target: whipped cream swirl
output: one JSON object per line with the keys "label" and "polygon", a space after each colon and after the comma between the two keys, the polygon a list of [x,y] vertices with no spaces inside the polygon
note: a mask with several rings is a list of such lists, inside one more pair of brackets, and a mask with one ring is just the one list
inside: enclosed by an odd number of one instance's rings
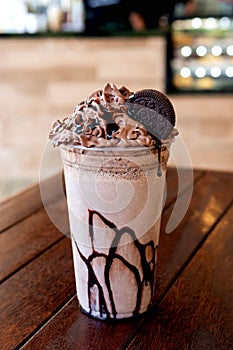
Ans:
{"label": "whipped cream swirl", "polygon": [[98,90],[92,94],[76,106],[73,113],[62,120],[57,120],[53,123],[52,128],[49,134],[49,138],[54,146],[65,145],[91,147],[108,147],[117,146],[121,147],[136,146],[144,146],[148,147],[156,145],[156,141],[141,123],[130,118],[129,113],[129,98],[133,93],[124,86],[118,88],[113,84],[107,83],[102,90]]}

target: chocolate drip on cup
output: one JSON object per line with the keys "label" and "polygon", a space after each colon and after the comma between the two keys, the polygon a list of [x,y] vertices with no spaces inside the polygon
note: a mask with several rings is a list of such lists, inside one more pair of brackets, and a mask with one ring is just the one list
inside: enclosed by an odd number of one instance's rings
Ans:
{"label": "chocolate drip on cup", "polygon": [[[144,244],[140,243],[136,236],[135,232],[131,228],[127,227],[118,228],[115,224],[107,219],[101,213],[89,209],[89,233],[92,244],[92,253],[87,257],[82,254],[77,242],[74,240],[76,248],[81,259],[85,263],[88,273],[88,279],[87,283],[89,308],[89,316],[93,316],[93,312],[99,313],[99,319],[117,319],[118,313],[116,307],[114,294],[111,285],[110,271],[112,267],[114,260],[118,260],[122,262],[125,270],[130,270],[134,276],[137,287],[137,295],[134,308],[132,311],[132,316],[139,315],[143,293],[143,286],[147,284],[150,288],[150,298],[152,303],[154,283],[154,276],[156,264],[156,251],[158,247],[152,240]],[[95,250],[93,242],[94,242],[93,218],[96,214],[114,233],[114,237],[110,246],[108,254],[99,252]],[[129,235],[132,239],[132,243],[139,253],[140,257],[140,265],[139,268],[128,261],[117,251],[120,240],[123,235]],[[109,298],[112,312],[110,311],[107,305],[107,301],[104,295],[103,289],[94,271],[93,264],[94,260],[99,257],[103,257],[105,260],[104,279]],[[152,255],[150,260],[148,262],[146,255],[146,250],[148,247],[151,249]],[[92,289],[95,285],[98,291],[98,296],[93,294]],[[99,308],[95,310],[93,307],[96,305],[96,296],[98,299]],[[142,269],[142,275],[140,278],[140,273],[138,268]],[[81,307],[84,312],[88,313],[88,312]]]}

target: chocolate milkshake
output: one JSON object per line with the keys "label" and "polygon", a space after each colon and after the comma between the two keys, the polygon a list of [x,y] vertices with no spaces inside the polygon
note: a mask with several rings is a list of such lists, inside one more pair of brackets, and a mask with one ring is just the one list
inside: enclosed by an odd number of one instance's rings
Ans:
{"label": "chocolate milkshake", "polygon": [[60,146],[64,169],[72,244],[77,293],[80,307],[85,313],[100,319],[119,319],[133,316],[146,312],[152,303],[159,237],[161,216],[164,200],[165,178],[170,145],[178,131],[174,130],[175,116],[173,107],[165,95],[155,90],[144,90],[134,93],[124,87],[118,88],[114,85],[106,84],[103,89],[96,92],[77,105],[72,115],[60,121],[55,122],[50,133],[50,138],[54,146]]}

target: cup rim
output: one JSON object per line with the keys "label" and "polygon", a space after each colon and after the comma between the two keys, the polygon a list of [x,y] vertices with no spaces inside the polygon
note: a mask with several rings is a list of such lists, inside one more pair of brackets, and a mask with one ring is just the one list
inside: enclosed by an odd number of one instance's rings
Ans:
{"label": "cup rim", "polygon": [[87,147],[80,145],[62,145],[60,147],[66,150],[73,149],[88,151],[94,151],[103,152],[103,151],[107,152],[116,151],[120,151],[124,152],[127,151],[131,151],[150,150],[158,148],[156,145],[150,146],[149,147],[145,146],[130,146],[126,147],[122,146],[118,147],[117,146],[95,147]]}
{"label": "cup rim", "polygon": [[64,145],[64,144],[59,146],[60,148],[65,150],[67,151],[78,150],[92,152],[116,152],[116,151],[120,153],[121,152],[123,153],[127,151],[128,152],[135,152],[156,150],[160,148],[163,149],[163,147],[168,147],[175,141],[173,140],[169,142],[167,142],[161,143],[161,145],[143,146],[145,145],[135,146],[125,146],[127,147],[121,146],[114,146],[90,147],[86,147],[82,145],[74,145],[70,144]]}

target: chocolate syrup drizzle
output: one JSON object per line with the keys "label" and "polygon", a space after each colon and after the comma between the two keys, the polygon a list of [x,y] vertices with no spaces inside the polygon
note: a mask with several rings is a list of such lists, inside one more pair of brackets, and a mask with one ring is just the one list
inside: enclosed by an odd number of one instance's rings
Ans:
{"label": "chocolate syrup drizzle", "polygon": [[161,141],[157,139],[156,141],[157,145],[158,155],[158,161],[157,172],[157,176],[160,177],[162,176],[161,159],[161,150],[162,144],[161,146]]}
{"label": "chocolate syrup drizzle", "polygon": [[[79,256],[86,265],[88,272],[88,287],[89,313],[92,316],[91,294],[91,290],[95,285],[98,289],[99,301],[99,310],[94,310],[100,313],[100,318],[108,319],[117,318],[117,313],[113,293],[111,288],[110,271],[114,259],[119,259],[125,266],[125,268],[130,270],[134,275],[137,286],[137,297],[135,307],[133,311],[133,315],[138,315],[140,310],[141,303],[143,292],[143,285],[150,286],[151,300],[153,295],[154,277],[156,263],[155,259],[155,255],[157,247],[152,240],[145,244],[139,242],[134,231],[130,228],[126,226],[118,229],[115,224],[107,219],[101,214],[95,211],[89,209],[89,234],[91,239],[92,249],[92,253],[87,257],[84,256],[80,250],[76,241],[74,239]],[[94,247],[94,231],[93,220],[95,214],[104,222],[104,224],[114,231],[115,235],[109,248],[108,254],[97,252]],[[142,275],[141,279],[139,271],[134,265],[127,261],[124,257],[117,253],[117,249],[121,238],[124,234],[128,234],[132,237],[132,242],[137,249],[140,255]],[[104,272],[105,283],[109,296],[112,312],[108,311],[107,303],[105,299],[103,289],[93,269],[92,263],[96,257],[104,257],[106,261]],[[147,261],[146,256],[146,248],[151,246],[152,253],[152,257],[150,261]]]}

